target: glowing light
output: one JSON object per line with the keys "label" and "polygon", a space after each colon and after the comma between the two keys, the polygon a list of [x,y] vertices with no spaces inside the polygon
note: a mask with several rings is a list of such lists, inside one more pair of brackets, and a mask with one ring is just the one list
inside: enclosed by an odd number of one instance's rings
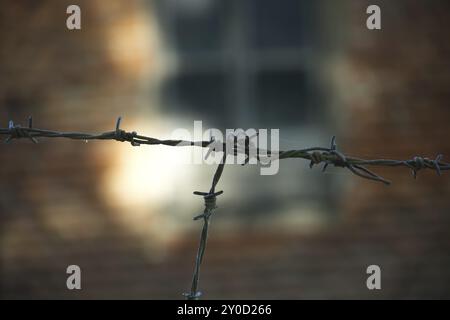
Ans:
{"label": "glowing light", "polygon": [[[191,174],[192,170],[187,170],[180,162],[180,153],[189,152],[189,148],[183,149],[183,147],[178,148],[159,146],[149,146],[131,147],[127,144],[123,144],[118,147],[116,154],[113,157],[115,160],[105,177],[104,185],[107,190],[107,195],[110,201],[117,205],[133,209],[146,208],[156,208],[169,204],[174,195],[174,191],[181,182],[179,181],[188,181]],[[155,130],[155,126],[134,126],[142,128],[142,132],[151,132],[156,136],[162,136],[161,130]]]}

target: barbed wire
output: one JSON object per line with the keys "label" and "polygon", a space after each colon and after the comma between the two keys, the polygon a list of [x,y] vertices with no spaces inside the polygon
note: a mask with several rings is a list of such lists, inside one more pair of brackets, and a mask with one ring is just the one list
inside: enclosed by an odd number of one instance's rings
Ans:
{"label": "barbed wire", "polygon": [[294,158],[308,160],[310,168],[323,163],[322,172],[330,165],[347,169],[353,174],[362,178],[379,182],[389,185],[389,181],[367,168],[369,166],[405,167],[410,169],[415,179],[419,170],[427,169],[434,170],[439,175],[444,171],[450,169],[450,164],[442,161],[443,155],[439,154],[435,159],[417,156],[407,160],[375,159],[365,159],[347,156],[337,149],[336,136],[332,136],[330,147],[314,147],[302,149],[279,151],[267,150],[256,148],[256,153],[252,153],[254,146],[251,141],[252,137],[246,136],[233,136],[231,140],[224,142],[212,140],[206,141],[170,140],[163,140],[138,134],[136,131],[129,132],[121,129],[121,116],[116,120],[115,130],[96,134],[77,132],[63,132],[34,128],[32,117],[28,117],[28,126],[24,127],[9,120],[8,128],[0,128],[0,134],[8,137],[3,141],[9,144],[12,140],[21,139],[29,139],[34,143],[38,143],[37,138],[66,138],[76,140],[113,140],[123,142],[129,142],[132,146],[149,145],[161,145],[177,147],[182,146],[195,146],[209,149],[207,153],[206,158],[213,152],[223,152],[222,160],[215,172],[210,190],[206,192],[195,191],[194,194],[203,197],[205,207],[203,213],[194,217],[194,221],[203,219],[203,224],[194,269],[190,292],[183,294],[188,300],[197,300],[202,295],[198,289],[200,273],[200,268],[205,253],[211,216],[217,207],[216,203],[217,197],[224,191],[214,191],[222,175],[228,155],[245,155],[244,165],[250,162],[251,157],[255,157],[258,163],[262,163],[262,159],[270,161]]}

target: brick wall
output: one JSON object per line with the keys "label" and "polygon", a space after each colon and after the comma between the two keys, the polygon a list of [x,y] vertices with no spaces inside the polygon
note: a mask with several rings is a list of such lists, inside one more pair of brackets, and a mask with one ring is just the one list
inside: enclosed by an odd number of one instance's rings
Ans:
{"label": "brick wall", "polygon": [[[202,272],[201,287],[207,298],[449,298],[450,263],[449,202],[450,181],[447,174],[439,178],[432,172],[420,172],[416,182],[407,170],[381,168],[376,170],[394,182],[390,188],[348,175],[346,187],[338,191],[342,200],[336,210],[339,217],[317,232],[287,234],[274,228],[263,233],[211,234]],[[1,297],[6,298],[181,298],[181,292],[189,288],[198,234],[186,234],[162,248],[153,247],[121,224],[99,194],[98,178],[110,165],[112,142],[102,146],[62,141],[50,141],[34,146],[23,140],[0,148],[0,165],[1,261]],[[343,22],[346,38],[340,53],[327,70],[335,92],[334,112],[339,115],[339,146],[349,154],[371,157],[408,158],[418,154],[433,157],[440,151],[448,161],[450,154],[448,101],[450,97],[447,24],[450,14],[448,1],[381,1],[383,30],[370,32],[365,29],[365,1],[346,1]],[[153,65],[120,52],[120,43],[129,39],[115,38],[121,27],[140,19],[142,2],[119,1],[108,7],[101,1],[82,1],[86,29],[80,34],[71,34],[59,26],[65,19],[63,2],[46,1],[36,5],[4,1],[9,10],[0,10],[2,56],[0,60],[1,98],[0,120],[5,127],[7,119],[23,119],[32,112],[37,126],[53,128],[99,131],[113,126],[115,116],[126,106],[127,114],[140,115],[139,95],[142,82],[152,78]],[[65,267],[75,262],[83,269],[83,291],[70,293],[65,287]],[[367,291],[365,267],[377,263],[382,269],[382,290],[378,292]]]}
{"label": "brick wall", "polygon": [[[69,31],[66,27],[66,9],[71,1],[2,1],[0,15],[1,62],[0,67],[0,119],[2,127],[6,127],[9,119],[25,125],[28,115],[33,115],[35,127],[67,131],[80,131],[95,132],[113,130],[117,116],[124,115],[124,126],[130,125],[137,117],[151,113],[156,107],[151,103],[158,98],[149,96],[145,87],[159,80],[158,51],[153,41],[157,41],[149,9],[143,1],[90,1],[76,1],[82,10],[82,31]],[[120,282],[115,282],[116,274],[122,273],[129,263],[135,261],[143,270],[147,260],[142,255],[142,240],[120,224],[115,211],[105,200],[100,180],[114,164],[114,157],[128,146],[115,143],[75,142],[62,139],[33,145],[25,141],[15,141],[9,145],[0,146],[0,167],[1,265],[0,282],[1,296],[5,298],[92,297],[108,294],[108,283],[114,283],[116,294],[120,294]],[[65,288],[65,268],[71,264],[80,264],[87,279],[93,277],[92,283],[96,290],[69,294]]]}

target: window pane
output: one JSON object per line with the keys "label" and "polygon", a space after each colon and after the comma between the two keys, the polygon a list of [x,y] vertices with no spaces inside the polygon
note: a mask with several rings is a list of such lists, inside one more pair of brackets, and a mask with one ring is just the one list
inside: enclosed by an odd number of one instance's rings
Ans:
{"label": "window pane", "polygon": [[294,124],[304,123],[308,121],[311,115],[310,108],[313,93],[308,82],[307,76],[304,72],[297,70],[279,70],[275,71],[265,71],[258,73],[256,81],[256,104],[258,108],[258,116],[263,124],[271,124],[272,127]]}
{"label": "window pane", "polygon": [[252,24],[251,36],[253,46],[260,49],[283,48],[296,48],[307,45],[312,37],[310,34],[313,29],[312,23],[313,19],[313,1],[291,0],[282,1],[264,0],[250,0],[250,16]]}
{"label": "window pane", "polygon": [[227,113],[225,108],[226,94],[226,83],[225,76],[219,73],[196,73],[192,74],[180,74],[168,84],[166,94],[171,106],[169,111],[174,112],[180,112],[186,114],[191,114],[199,119],[205,120],[209,120],[213,123],[220,123],[226,119]]}
{"label": "window pane", "polygon": [[175,22],[175,38],[177,49],[184,53],[189,53],[202,51],[221,50],[222,48],[227,18],[228,17],[227,10],[228,6],[227,1],[209,0],[179,0],[173,2]]}

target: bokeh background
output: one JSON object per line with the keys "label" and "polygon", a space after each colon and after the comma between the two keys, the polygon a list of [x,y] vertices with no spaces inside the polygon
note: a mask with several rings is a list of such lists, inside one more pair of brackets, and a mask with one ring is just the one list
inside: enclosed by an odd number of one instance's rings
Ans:
{"label": "bokeh background", "polygon": [[[0,4],[0,125],[5,128],[10,120],[24,124],[28,115],[33,115],[35,127],[55,130],[97,132],[113,130],[117,116],[124,116],[122,128],[156,137],[169,137],[175,128],[193,129],[193,120],[202,120],[205,128],[279,128],[282,149],[329,145],[330,135],[337,134],[339,147],[350,155],[406,159],[419,154],[433,159],[440,152],[449,161],[450,41],[450,2],[434,0],[363,1],[177,0],[146,1],[130,0],[41,0],[2,0]],[[0,145],[0,298],[84,299],[99,298],[180,299],[189,289],[201,224],[191,219],[203,209],[202,200],[192,195],[193,190],[206,190],[216,167],[178,163],[178,158],[189,155],[189,150],[159,146],[139,148],[113,141],[86,142],[43,138],[37,146],[25,140]],[[323,175],[319,169],[309,170],[307,161],[284,160],[276,176],[260,176],[258,166],[226,166],[219,188],[225,191],[214,216],[200,283],[205,298],[373,299],[450,298],[450,176],[437,177],[434,172],[420,172],[416,182],[404,168],[376,169],[394,183],[390,187],[364,180],[336,168]],[[369,31],[366,27],[366,7],[372,3],[382,7],[382,31]],[[66,27],[66,7],[78,3],[82,12],[82,31],[69,31]],[[366,268],[375,263],[382,269],[382,290],[369,291],[366,286]],[[82,291],[66,289],[66,268],[75,263],[82,269]]]}

